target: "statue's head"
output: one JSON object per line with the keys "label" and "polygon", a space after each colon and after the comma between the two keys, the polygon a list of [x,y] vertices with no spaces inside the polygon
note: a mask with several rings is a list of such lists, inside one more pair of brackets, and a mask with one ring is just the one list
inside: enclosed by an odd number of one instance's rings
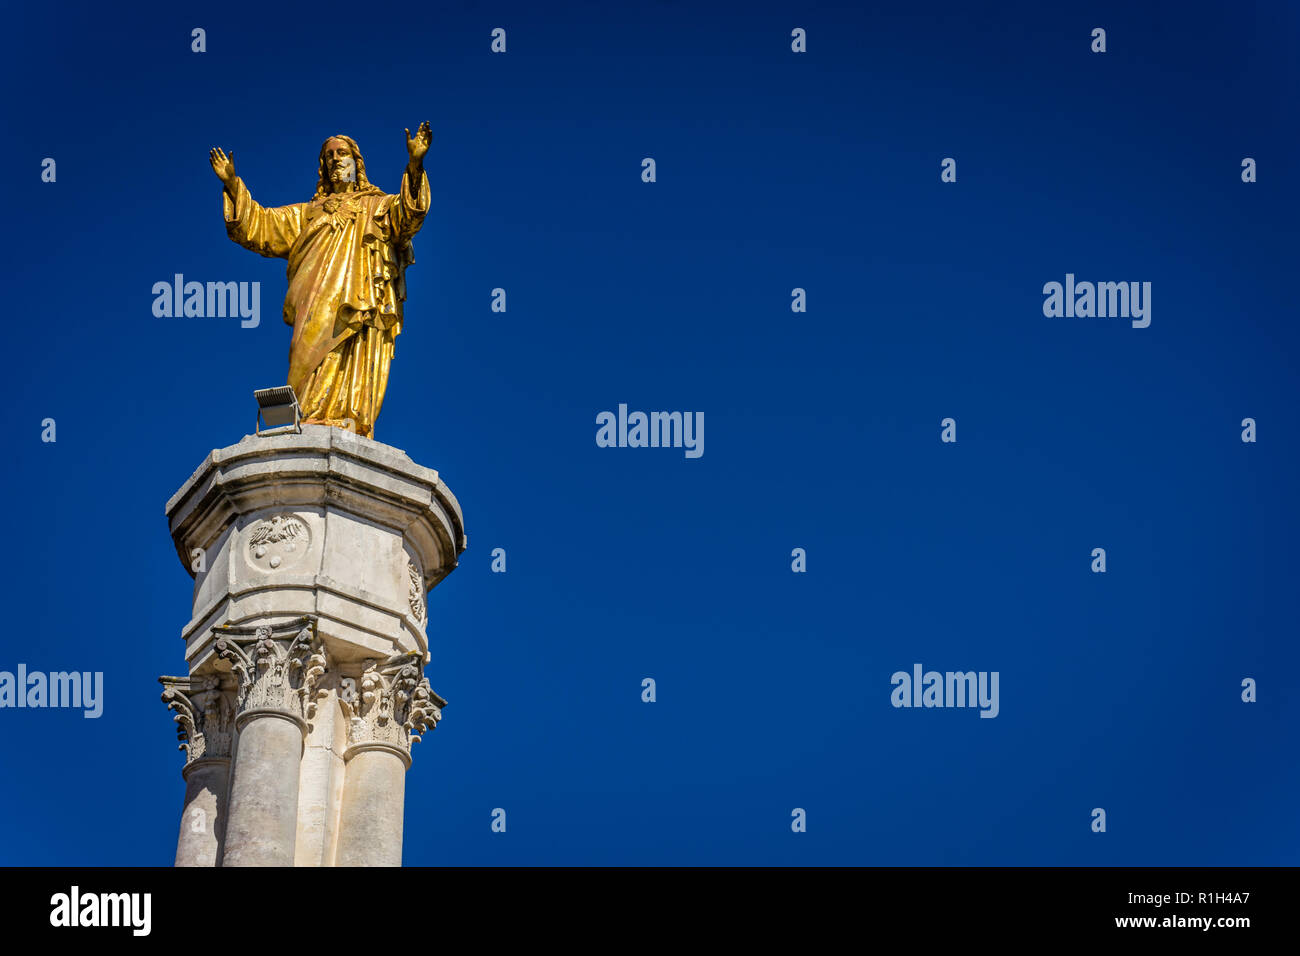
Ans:
{"label": "statue's head", "polygon": [[355,141],[349,136],[337,134],[328,138],[322,145],[319,157],[317,195],[354,190],[361,191],[378,191],[369,182],[366,176],[364,160]]}

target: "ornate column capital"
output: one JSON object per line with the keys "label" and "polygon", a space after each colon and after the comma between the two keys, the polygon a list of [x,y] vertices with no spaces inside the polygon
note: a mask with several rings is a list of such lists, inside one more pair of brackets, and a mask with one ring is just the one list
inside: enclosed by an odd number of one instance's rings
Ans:
{"label": "ornate column capital", "polygon": [[325,650],[316,632],[315,618],[301,618],[286,624],[253,628],[225,626],[212,629],[217,637],[214,646],[217,657],[229,662],[236,682],[235,725],[237,729],[254,716],[263,715],[282,717],[296,723],[306,733],[306,720],[314,717],[317,698],[327,663]]}
{"label": "ornate column capital", "polygon": [[448,703],[432,690],[420,667],[422,655],[419,651],[381,659],[366,659],[359,677],[345,677],[340,680],[339,702],[348,721],[348,746],[344,759],[364,750],[381,749],[395,751],[409,767],[411,745],[421,739],[421,735],[435,728],[441,717],[441,709]]}
{"label": "ornate column capital", "polygon": [[186,751],[186,771],[199,760],[230,760],[235,717],[235,693],[223,687],[220,675],[193,675],[188,677],[162,676],[158,679],[164,688],[161,699],[174,714],[180,749]]}

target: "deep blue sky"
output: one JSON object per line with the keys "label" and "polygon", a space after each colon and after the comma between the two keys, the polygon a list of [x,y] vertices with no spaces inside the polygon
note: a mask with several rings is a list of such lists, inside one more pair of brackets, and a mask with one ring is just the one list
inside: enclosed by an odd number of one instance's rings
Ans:
{"label": "deep blue sky", "polygon": [[[221,144],[263,204],[308,200],[321,140],[338,131],[357,138],[373,182],[395,191],[406,159],[403,129],[430,120],[433,209],[415,243],[406,316],[376,437],[440,471],[463,505],[471,548],[430,598],[433,687],[452,702],[408,773],[405,861],[410,864],[1294,864],[1300,861],[1296,620],[1296,406],[1297,12],[1291,4],[1112,3],[894,6],[661,2],[642,5],[410,4],[17,6],[6,14],[7,317],[3,668],[104,670],[106,713],[0,710],[0,863],[170,865],[180,819],[182,761],[155,677],[180,670],[192,588],[169,539],[162,505],[212,448],[236,443],[253,425],[252,389],[284,382],[289,330],[279,319],[285,268],[228,242],[207,150]],[[1000,671],[1001,714],[891,708],[889,675],[912,667]],[[595,447],[595,415],[618,406],[705,412],[705,454]],[[1065,277],[1153,282],[1152,323],[1043,317],[1041,287]],[[262,322],[153,317],[151,286],[179,272],[194,280],[262,282]],[[508,54],[490,54],[489,32],[508,30]],[[789,52],[794,26],[808,30],[809,53]],[[192,27],[207,28],[208,53],[190,53]],[[793,287],[808,289],[809,312],[790,313]],[[958,444],[938,441],[945,416],[958,420]],[[791,548],[807,548],[808,573],[790,572]],[[1244,416],[1258,420],[1258,444],[1239,441]],[[1091,808],[1108,810],[1108,833],[1090,832]],[[1088,51],[1095,26],[1108,30],[1108,53]],[[488,310],[495,286],[508,289],[508,313]],[[1107,549],[1107,574],[1089,572],[1092,548]],[[507,834],[489,831],[492,808],[507,808]],[[1259,703],[1240,702],[1245,676],[1259,681]],[[958,159],[958,183],[938,181],[946,156]],[[508,573],[489,572],[494,547],[508,550]],[[1240,182],[1244,156],[1258,160],[1259,182]],[[808,833],[790,832],[793,807],[808,810]],[[658,160],[658,183],[640,182],[644,156]],[[57,444],[39,441],[43,418],[57,419]],[[641,703],[644,676],[657,679],[658,702]],[[57,159],[57,183],[39,181],[45,156]]]}

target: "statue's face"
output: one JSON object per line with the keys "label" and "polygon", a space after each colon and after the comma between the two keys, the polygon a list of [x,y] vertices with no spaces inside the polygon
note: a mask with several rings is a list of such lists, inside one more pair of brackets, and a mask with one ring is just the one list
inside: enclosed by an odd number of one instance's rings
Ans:
{"label": "statue's face", "polygon": [[325,159],[326,169],[332,188],[336,191],[347,183],[354,183],[356,179],[356,162],[355,157],[351,149],[345,141],[338,139],[330,139],[325,145]]}

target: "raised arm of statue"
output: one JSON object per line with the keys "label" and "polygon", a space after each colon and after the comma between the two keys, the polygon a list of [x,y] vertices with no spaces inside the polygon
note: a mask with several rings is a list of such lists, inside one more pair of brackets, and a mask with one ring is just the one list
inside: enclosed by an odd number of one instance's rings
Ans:
{"label": "raised arm of statue", "polygon": [[414,137],[406,129],[406,136],[409,161],[404,173],[398,200],[393,203],[393,220],[398,240],[410,240],[419,230],[430,207],[431,197],[428,179],[423,168],[423,159],[430,145],[432,136],[430,127],[427,121],[421,124]]}
{"label": "raised arm of statue", "polygon": [[301,230],[303,204],[266,208],[255,202],[245,184],[234,172],[233,153],[228,157],[219,147],[210,151],[210,162],[215,173],[223,184],[223,212],[229,238],[242,246],[263,256],[275,258],[287,258]]}

